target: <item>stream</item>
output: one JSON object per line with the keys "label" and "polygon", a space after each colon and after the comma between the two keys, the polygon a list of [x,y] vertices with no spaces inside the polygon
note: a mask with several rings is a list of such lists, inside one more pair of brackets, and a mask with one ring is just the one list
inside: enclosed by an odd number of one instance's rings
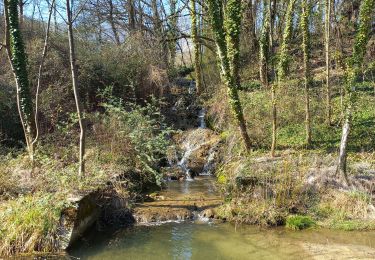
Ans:
{"label": "stream", "polygon": [[[210,220],[204,212],[221,204],[222,200],[216,188],[216,179],[213,175],[217,162],[220,139],[213,131],[206,128],[205,119],[205,110],[201,109],[197,115],[198,127],[185,131],[179,139],[180,149],[175,151],[166,170],[169,175],[166,188],[156,194],[148,201],[136,204],[132,213],[137,223],[132,227],[100,231],[93,228],[72,248],[67,253],[74,259],[153,259],[157,260],[176,259],[323,259],[375,259],[375,232],[353,232],[321,229],[315,229],[300,231],[292,231],[282,227],[263,229],[257,226],[237,225]],[[177,111],[178,103],[176,103],[174,111]]]}
{"label": "stream", "polygon": [[[290,231],[283,227],[264,229],[254,226],[240,225],[236,226],[229,223],[214,223],[198,217],[192,220],[162,222],[146,225],[137,225],[133,227],[115,230],[98,231],[93,230],[89,233],[73,248],[69,252],[72,258],[89,259],[181,259],[310,259],[375,259],[375,232],[354,232],[320,229],[316,229],[301,231]],[[185,198],[193,199],[202,196],[213,199],[215,198],[215,191],[212,185],[212,177],[198,177],[192,181],[170,182],[168,188],[160,195],[179,201]]]}
{"label": "stream", "polygon": [[[68,253],[72,256],[84,259],[217,259],[351,259],[375,259],[375,232],[351,232],[327,230],[322,229],[301,231],[289,231],[282,227],[278,228],[264,229],[254,226],[237,226],[227,223],[216,223],[198,220],[177,221],[161,224],[136,226],[131,228],[100,232],[94,230],[85,236],[79,244]],[[185,196],[193,193],[212,195],[207,186],[207,178],[198,180],[172,183],[167,191],[172,197],[177,194]]]}
{"label": "stream", "polygon": [[171,223],[158,226],[144,226],[131,229],[120,230],[114,233],[103,233],[97,236],[89,242],[84,244],[78,249],[71,252],[72,256],[84,259],[212,259],[375,259],[375,234],[368,232],[352,232],[321,230],[315,230],[299,232],[288,231],[283,228],[278,228],[262,230],[253,226],[246,226],[236,227],[230,224],[196,224],[192,222],[185,223]]}

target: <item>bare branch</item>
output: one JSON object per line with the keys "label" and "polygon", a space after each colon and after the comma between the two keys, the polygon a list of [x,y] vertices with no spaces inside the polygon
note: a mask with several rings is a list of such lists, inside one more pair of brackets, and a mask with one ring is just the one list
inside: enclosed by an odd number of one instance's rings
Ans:
{"label": "bare branch", "polygon": [[85,6],[88,1],[89,0],[85,0],[85,1],[81,6],[79,10],[77,11],[75,15],[72,19],[72,23],[74,23],[74,22],[78,17],[78,16],[83,10]]}

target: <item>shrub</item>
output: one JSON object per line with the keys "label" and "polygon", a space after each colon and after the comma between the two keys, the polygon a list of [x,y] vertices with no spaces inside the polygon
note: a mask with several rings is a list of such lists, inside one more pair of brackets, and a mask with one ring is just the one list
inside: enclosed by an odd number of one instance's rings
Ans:
{"label": "shrub", "polygon": [[261,83],[258,81],[250,81],[248,82],[244,82],[240,85],[239,90],[250,92],[250,91],[259,90],[261,87]]}
{"label": "shrub", "polygon": [[315,222],[308,216],[296,215],[291,215],[286,218],[286,227],[293,230],[300,230],[308,228],[315,226]]}
{"label": "shrub", "polygon": [[[150,179],[160,185],[162,180],[162,175],[159,171],[159,164],[162,159],[166,157],[166,152],[170,142],[168,138],[172,131],[166,124],[163,116],[160,111],[160,101],[154,98],[144,106],[133,104],[128,104],[126,109],[121,99],[109,95],[107,103],[102,104],[106,111],[105,115],[100,116],[100,123],[105,129],[107,134],[111,135],[112,143],[115,147],[127,139],[135,156],[133,161],[134,167],[147,175],[148,173],[153,178]],[[130,154],[123,154],[124,157]]]}

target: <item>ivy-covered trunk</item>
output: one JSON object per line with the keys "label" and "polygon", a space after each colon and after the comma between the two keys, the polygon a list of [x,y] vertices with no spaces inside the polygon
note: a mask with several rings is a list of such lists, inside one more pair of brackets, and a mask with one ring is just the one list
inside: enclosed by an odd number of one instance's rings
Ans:
{"label": "ivy-covered trunk", "polygon": [[300,22],[302,33],[302,46],[303,54],[304,76],[305,98],[305,123],[306,139],[305,141],[308,148],[311,144],[311,128],[310,107],[310,100],[309,89],[311,80],[310,65],[310,55],[311,57],[310,51],[311,47],[310,42],[310,32],[309,28],[310,10],[310,6],[307,0],[302,0],[302,13]]}
{"label": "ivy-covered trunk", "polygon": [[17,91],[17,100],[18,110],[23,128],[25,137],[25,139],[29,154],[33,161],[34,152],[33,141],[35,133],[35,127],[34,114],[31,93],[29,83],[27,67],[27,56],[20,28],[18,11],[19,1],[17,0],[4,0],[4,7],[6,26],[6,40],[7,52],[13,72],[16,83]]}
{"label": "ivy-covered trunk", "polygon": [[200,46],[198,38],[198,24],[197,19],[196,4],[195,0],[190,0],[190,5],[191,25],[191,34],[194,47],[194,61],[195,81],[197,93],[198,95],[201,94],[202,90],[202,79],[200,63]]}
{"label": "ivy-covered trunk", "polygon": [[259,40],[259,68],[260,78],[264,87],[268,89],[268,63],[269,51],[270,31],[270,16],[269,14],[270,10],[268,7],[267,1],[269,1],[270,0],[265,0],[264,2],[263,21],[261,33]]}
{"label": "ivy-covered trunk", "polygon": [[238,93],[239,83],[238,63],[239,55],[239,38],[241,23],[241,13],[242,9],[240,0],[230,0],[226,1],[225,16],[224,18],[224,4],[222,0],[208,0],[208,11],[217,48],[217,52],[220,64],[220,68],[222,79],[227,88],[231,110],[237,120],[244,143],[247,151],[250,151],[251,147],[250,139],[248,134],[241,104]]}
{"label": "ivy-covered trunk", "polygon": [[337,173],[341,174],[345,179],[348,184],[347,171],[347,153],[348,139],[350,133],[353,109],[355,101],[355,86],[360,74],[366,50],[367,44],[370,38],[371,28],[375,3],[375,0],[363,0],[361,4],[359,16],[359,22],[351,59],[349,60],[346,72],[345,97],[344,104],[345,108],[344,117],[344,122],[342,130],[342,134],[337,169]]}
{"label": "ivy-covered trunk", "polygon": [[[279,88],[282,82],[285,78],[287,72],[288,66],[288,53],[289,49],[290,41],[292,34],[293,20],[294,8],[296,0],[289,0],[286,15],[281,48],[280,51],[279,60],[277,68],[277,84]],[[277,142],[277,105],[276,90],[276,86],[273,85],[271,89],[272,107],[272,134],[271,155],[275,157],[275,153]]]}

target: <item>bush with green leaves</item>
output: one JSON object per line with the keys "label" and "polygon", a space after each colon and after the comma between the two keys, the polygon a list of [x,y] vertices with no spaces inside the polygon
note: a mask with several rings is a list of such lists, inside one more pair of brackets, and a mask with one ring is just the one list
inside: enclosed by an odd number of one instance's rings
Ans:
{"label": "bush with green leaves", "polygon": [[172,131],[166,124],[164,116],[160,112],[161,101],[153,97],[143,106],[132,103],[124,103],[123,100],[115,97],[110,94],[107,89],[102,95],[107,101],[101,105],[105,108],[105,113],[100,116],[101,123],[104,124],[105,128],[116,135],[116,139],[121,140],[128,140],[133,152],[135,156],[134,167],[147,175],[148,174],[147,178],[152,177],[151,181],[154,181],[161,186],[162,176],[159,170],[159,164],[162,159],[166,157],[165,151],[170,144],[168,137]]}

